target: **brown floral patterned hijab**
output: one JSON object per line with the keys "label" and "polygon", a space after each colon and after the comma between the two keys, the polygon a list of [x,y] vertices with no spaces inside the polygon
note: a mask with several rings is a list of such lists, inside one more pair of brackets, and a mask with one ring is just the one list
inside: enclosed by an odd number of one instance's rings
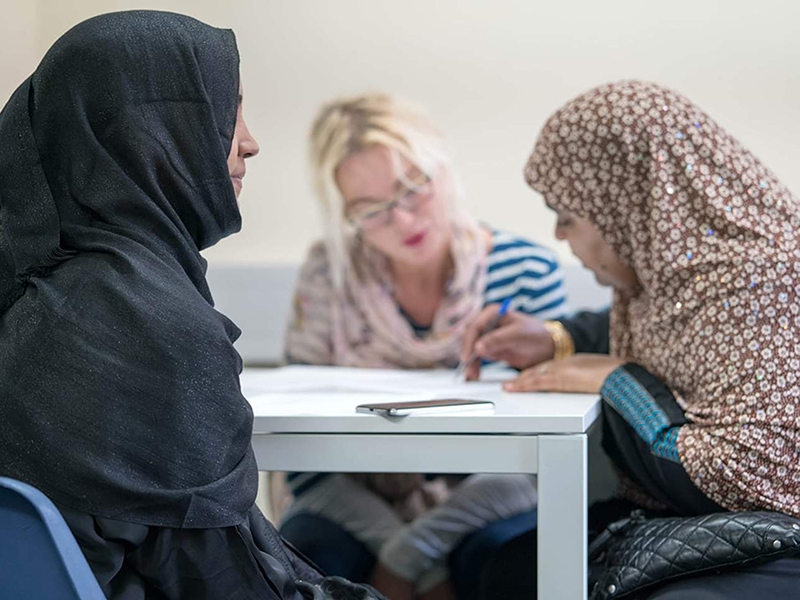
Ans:
{"label": "brown floral patterned hijab", "polygon": [[670,386],[691,422],[682,428],[677,442],[682,464],[699,488],[714,501],[731,509],[766,508],[800,516],[800,245],[800,204],[795,196],[752,154],[695,105],[677,93],[652,83],[625,81],[595,88],[568,103],[547,121],[525,170],[526,179],[551,208],[571,212],[592,221],[622,260],[633,268],[643,286],[633,296],[615,292],[611,324],[611,353],[641,364]]}

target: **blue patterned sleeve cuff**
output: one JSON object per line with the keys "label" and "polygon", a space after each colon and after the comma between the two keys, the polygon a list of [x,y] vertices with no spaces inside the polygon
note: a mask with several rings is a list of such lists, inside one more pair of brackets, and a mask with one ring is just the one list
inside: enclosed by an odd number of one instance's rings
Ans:
{"label": "blue patterned sleeve cuff", "polygon": [[652,454],[679,463],[676,442],[680,426],[686,423],[686,419],[671,390],[661,381],[642,367],[634,363],[628,363],[612,371],[599,391],[605,403],[616,411],[634,430],[641,439],[650,446]]}

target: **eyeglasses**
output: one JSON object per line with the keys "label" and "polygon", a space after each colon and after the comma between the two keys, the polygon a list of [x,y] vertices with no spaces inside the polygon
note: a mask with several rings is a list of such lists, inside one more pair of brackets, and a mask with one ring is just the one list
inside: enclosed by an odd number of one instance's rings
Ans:
{"label": "eyeglasses", "polygon": [[373,203],[355,211],[351,214],[345,215],[349,222],[361,230],[373,230],[391,224],[392,212],[394,208],[401,208],[406,211],[414,211],[433,196],[433,182],[430,176],[420,170],[416,169],[411,173],[405,175],[398,183],[400,188],[392,200]]}

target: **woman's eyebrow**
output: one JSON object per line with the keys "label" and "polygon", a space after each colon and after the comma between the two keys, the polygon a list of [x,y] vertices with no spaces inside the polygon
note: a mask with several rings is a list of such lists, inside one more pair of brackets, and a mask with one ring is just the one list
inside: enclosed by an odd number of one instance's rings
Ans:
{"label": "woman's eyebrow", "polygon": [[[384,199],[380,199],[367,196],[368,197],[359,197],[347,202],[347,209],[360,205],[378,204],[387,201]],[[393,187],[396,192],[406,187],[404,182],[407,181],[415,174],[415,170],[419,170],[417,167],[413,166],[401,177],[396,180]]]}
{"label": "woman's eyebrow", "polygon": [[397,179],[394,184],[394,191],[399,191],[405,187],[409,187],[405,183],[410,180],[418,171],[421,172],[421,169],[413,165],[408,168],[408,169],[403,176]]}
{"label": "woman's eyebrow", "polygon": [[375,204],[379,204],[383,202],[382,200],[370,197],[360,197],[346,203],[346,209],[358,208],[362,206],[367,206]]}

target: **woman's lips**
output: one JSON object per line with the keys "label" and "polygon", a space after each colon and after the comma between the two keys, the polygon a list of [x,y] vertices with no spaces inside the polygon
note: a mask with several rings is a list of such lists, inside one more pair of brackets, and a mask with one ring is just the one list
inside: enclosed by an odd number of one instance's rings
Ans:
{"label": "woman's lips", "polygon": [[408,237],[403,240],[404,245],[412,247],[419,245],[423,241],[426,236],[427,232],[424,231],[422,232]]}

